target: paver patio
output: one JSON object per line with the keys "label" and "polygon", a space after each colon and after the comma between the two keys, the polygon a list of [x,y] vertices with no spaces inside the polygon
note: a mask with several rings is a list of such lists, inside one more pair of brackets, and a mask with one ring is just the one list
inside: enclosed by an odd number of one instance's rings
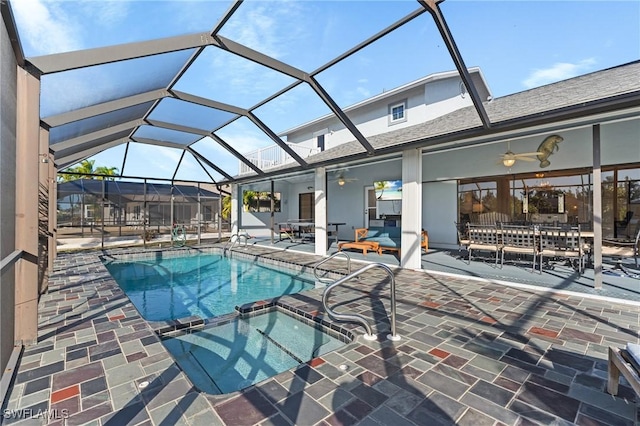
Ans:
{"label": "paver patio", "polygon": [[[333,425],[544,424],[634,425],[636,418],[636,396],[624,381],[616,398],[606,393],[607,348],[638,341],[640,306],[599,300],[585,296],[553,295],[469,279],[409,270],[396,270],[399,342],[383,340],[389,330],[389,284],[384,273],[374,271],[335,290],[331,299],[338,312],[356,312],[374,320],[379,341],[369,342],[360,337],[344,347],[243,391],[227,395],[207,395],[196,390],[162,345],[153,324],[143,320],[102,264],[98,255],[143,252],[139,249],[59,255],[48,291],[39,302],[39,344],[25,349],[3,411],[5,424],[65,424],[122,425],[126,424]],[[322,258],[309,254],[251,246],[236,248],[242,254],[309,268]],[[280,298],[280,304],[324,320],[320,288]],[[337,258],[323,265],[330,271],[343,270],[345,261]],[[342,324],[359,336],[364,331],[358,325]],[[24,419],[24,415],[46,414],[50,417]]]}

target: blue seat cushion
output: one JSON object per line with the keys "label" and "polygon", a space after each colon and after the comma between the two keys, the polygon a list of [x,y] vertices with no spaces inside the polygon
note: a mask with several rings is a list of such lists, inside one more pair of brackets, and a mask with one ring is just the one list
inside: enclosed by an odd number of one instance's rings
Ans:
{"label": "blue seat cushion", "polygon": [[360,241],[365,241],[378,242],[381,247],[399,248],[401,239],[401,228],[397,227],[370,227],[367,232],[367,236]]}
{"label": "blue seat cushion", "polygon": [[363,241],[378,242],[381,247],[386,247],[399,248],[400,246],[400,239],[398,238],[392,238],[386,236],[382,237],[367,237],[361,240]]}

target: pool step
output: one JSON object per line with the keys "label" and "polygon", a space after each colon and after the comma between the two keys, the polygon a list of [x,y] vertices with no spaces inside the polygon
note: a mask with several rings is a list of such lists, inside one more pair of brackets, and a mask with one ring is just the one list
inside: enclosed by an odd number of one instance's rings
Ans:
{"label": "pool step", "polygon": [[261,335],[273,344],[300,364],[304,363],[304,361],[302,360],[289,350],[278,342],[272,338],[262,330],[256,328],[255,330]]}

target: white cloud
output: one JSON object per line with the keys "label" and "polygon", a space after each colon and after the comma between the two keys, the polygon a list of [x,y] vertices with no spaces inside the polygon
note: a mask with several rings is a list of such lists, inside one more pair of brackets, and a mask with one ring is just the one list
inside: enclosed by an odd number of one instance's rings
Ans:
{"label": "white cloud", "polygon": [[583,73],[591,69],[596,62],[595,58],[590,58],[577,62],[579,63],[570,63],[562,62],[556,63],[550,67],[545,69],[536,69],[523,81],[523,85],[527,88],[537,87],[554,82],[574,77]]}
{"label": "white cloud", "polygon": [[118,24],[127,18],[130,7],[130,3],[125,1],[103,1],[85,0],[81,2],[82,11],[92,23],[96,23],[104,27],[109,28]]}
{"label": "white cloud", "polygon": [[[287,3],[287,7],[281,7],[277,4],[269,2],[250,2],[243,5],[232,19],[225,26],[221,35],[259,52],[280,60],[286,61],[286,57],[296,53],[294,49],[298,40],[307,38],[308,27],[306,17],[301,9],[301,5],[294,2]],[[273,71],[264,69],[259,65],[246,59],[230,54],[216,52],[211,55],[211,71],[208,83],[211,87],[233,93],[236,98],[241,95],[251,95],[255,97],[256,91],[264,95],[256,96],[261,99],[287,85],[290,79]],[[224,82],[224,87],[219,86],[220,81]],[[252,99],[248,106],[257,100]]]}
{"label": "white cloud", "polygon": [[19,0],[11,3],[20,32],[23,44],[27,43],[30,47],[29,52],[35,55],[41,55],[64,51],[71,51],[81,48],[81,43],[78,36],[79,28],[73,24],[70,18],[59,5],[41,0]]}

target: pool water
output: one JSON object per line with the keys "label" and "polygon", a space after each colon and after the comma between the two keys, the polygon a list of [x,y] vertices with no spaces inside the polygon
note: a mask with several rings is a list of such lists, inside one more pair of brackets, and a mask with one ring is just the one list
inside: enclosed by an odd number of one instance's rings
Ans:
{"label": "pool water", "polygon": [[163,338],[163,343],[181,368],[199,390],[213,394],[222,394],[242,389],[345,345],[342,341],[327,334],[318,328],[306,324],[281,311],[274,311],[244,319],[238,318],[230,323],[190,333],[183,333],[175,337]]}
{"label": "pool water", "polygon": [[172,257],[149,260],[121,261],[112,261],[105,263],[107,269],[145,319],[151,321],[162,321],[183,318],[195,315],[205,319],[233,312],[235,306],[288,294],[292,294],[315,287],[313,275],[286,271],[244,260],[212,254],[199,254],[186,257]]}

